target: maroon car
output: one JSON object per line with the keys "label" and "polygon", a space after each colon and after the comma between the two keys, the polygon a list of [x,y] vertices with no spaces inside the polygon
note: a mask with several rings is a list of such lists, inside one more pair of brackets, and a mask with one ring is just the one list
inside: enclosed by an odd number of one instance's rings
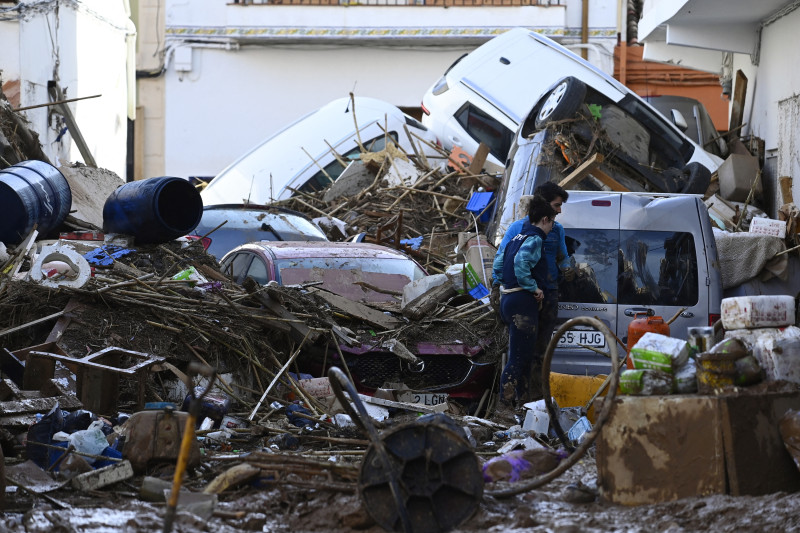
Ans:
{"label": "maroon car", "polygon": [[[399,301],[390,292],[401,293],[405,284],[428,275],[418,263],[400,251],[375,244],[342,242],[259,241],[237,247],[224,256],[221,262],[222,271],[240,284],[249,276],[261,284],[275,281],[283,285],[305,284],[319,282],[315,286],[347,298],[386,311],[399,311]],[[450,397],[477,400],[491,384],[494,374],[494,361],[481,361],[481,356],[489,341],[478,339],[463,341],[469,336],[461,332],[453,340],[438,340],[421,339],[407,346],[421,361],[414,366],[383,347],[377,336],[356,346],[340,345],[343,355],[359,390],[368,393],[389,383],[402,383],[417,391],[449,393]],[[317,365],[312,374],[321,375],[324,369]],[[328,355],[329,362],[338,360],[338,353]],[[388,292],[378,292],[369,287],[379,288]]]}

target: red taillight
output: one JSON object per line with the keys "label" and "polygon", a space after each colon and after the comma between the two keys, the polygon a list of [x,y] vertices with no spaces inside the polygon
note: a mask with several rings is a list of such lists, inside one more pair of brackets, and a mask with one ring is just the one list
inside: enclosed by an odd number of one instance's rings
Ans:
{"label": "red taillight", "polygon": [[594,206],[599,206],[608,207],[612,205],[611,201],[609,200],[592,200],[591,205]]}
{"label": "red taillight", "polygon": [[426,115],[430,116],[430,111],[425,107],[423,103],[419,104],[421,105],[422,112]]}
{"label": "red taillight", "polygon": [[212,241],[212,239],[208,237],[202,237],[195,235],[186,235],[187,240],[199,240],[203,241],[201,243],[204,249],[207,251]]}
{"label": "red taillight", "polygon": [[708,324],[709,326],[713,326],[721,317],[721,315],[719,314],[709,314],[709,320]]}

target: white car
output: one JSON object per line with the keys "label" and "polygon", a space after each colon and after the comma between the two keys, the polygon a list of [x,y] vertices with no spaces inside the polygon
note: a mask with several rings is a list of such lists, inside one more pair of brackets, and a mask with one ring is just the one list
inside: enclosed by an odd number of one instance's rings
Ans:
{"label": "white car", "polygon": [[[456,146],[473,155],[482,141],[490,147],[489,161],[501,167],[505,166],[517,131],[535,105],[539,107],[543,97],[566,78],[573,77],[615,103],[631,98],[646,106],[639,97],[619,82],[559,44],[526,28],[518,27],[490,40],[455,62],[424,96],[422,102],[423,115],[422,121],[439,139],[445,149],[451,150]],[[692,152],[686,161],[698,162],[713,172],[721,162],[692,142]],[[665,120],[666,128],[682,138],[687,138],[679,129]],[[562,93],[550,102],[551,106],[566,95]]]}
{"label": "white car", "polygon": [[438,166],[445,159],[436,148],[437,140],[420,122],[405,114],[397,107],[381,100],[365,97],[355,97],[355,107],[350,98],[338,99],[305,116],[266,139],[218,174],[201,193],[205,206],[229,204],[266,204],[291,197],[295,193],[292,189],[307,192],[323,189],[339,176],[345,168],[337,158],[337,154],[346,160],[358,159],[360,155],[359,141],[369,151],[376,152],[385,148],[388,136],[412,158],[417,151],[425,154],[431,166]]}

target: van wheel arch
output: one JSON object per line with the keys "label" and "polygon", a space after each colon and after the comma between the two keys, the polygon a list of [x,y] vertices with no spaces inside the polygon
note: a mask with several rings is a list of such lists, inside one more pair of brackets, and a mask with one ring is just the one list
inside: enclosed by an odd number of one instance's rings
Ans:
{"label": "van wheel arch", "polygon": [[587,88],[585,84],[579,79],[572,77],[566,77],[559,82],[542,100],[536,115],[535,125],[537,129],[542,129],[553,122],[571,118],[578,110],[583,103],[586,96]]}

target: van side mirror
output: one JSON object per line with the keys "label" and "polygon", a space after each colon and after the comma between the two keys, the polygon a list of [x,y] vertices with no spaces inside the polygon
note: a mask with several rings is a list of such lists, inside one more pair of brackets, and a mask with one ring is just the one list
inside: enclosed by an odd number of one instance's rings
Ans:
{"label": "van side mirror", "polygon": [[684,117],[681,112],[677,109],[671,109],[671,115],[673,123],[682,131],[684,132],[688,129],[688,125]]}

